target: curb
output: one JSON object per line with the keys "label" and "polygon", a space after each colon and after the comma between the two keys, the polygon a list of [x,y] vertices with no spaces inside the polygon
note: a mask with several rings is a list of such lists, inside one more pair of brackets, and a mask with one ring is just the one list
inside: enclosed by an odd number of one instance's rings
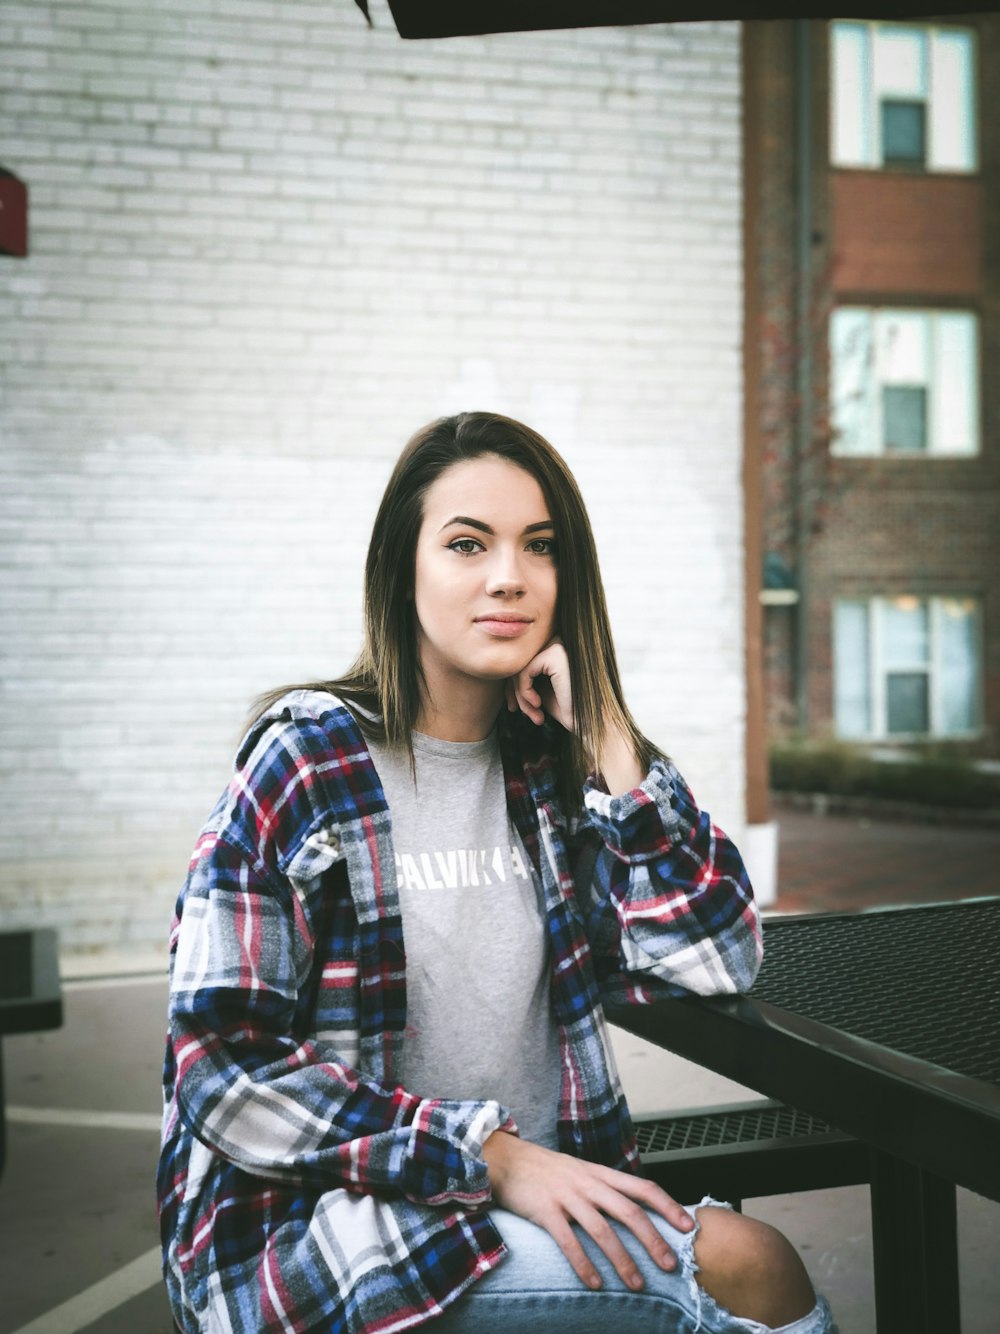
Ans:
{"label": "curb", "polygon": [[874,820],[895,821],[908,823],[975,827],[1000,830],[1000,808],[951,808],[884,799],[879,797],[817,792],[803,792],[772,790],[770,795],[774,808],[802,811],[818,816],[856,816]]}

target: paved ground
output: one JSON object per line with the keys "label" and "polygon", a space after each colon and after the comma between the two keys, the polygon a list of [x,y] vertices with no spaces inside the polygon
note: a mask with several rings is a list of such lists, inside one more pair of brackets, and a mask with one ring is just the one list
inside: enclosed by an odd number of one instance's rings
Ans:
{"label": "paved ground", "polygon": [[[53,1032],[6,1039],[4,1048],[9,1116],[7,1169],[0,1188],[0,1334],[171,1334],[171,1323],[158,1273],[158,1244],[153,1195],[166,986],[159,962],[154,975],[66,981],[64,1027]],[[781,911],[821,910],[999,892],[1000,833],[881,824],[781,812]],[[750,1201],[746,1211],[776,1223],[799,1246],[813,1277],[833,1302],[842,1334],[874,1334],[867,1189],[847,1188]],[[628,1096],[638,1113],[755,1096],[617,1030],[614,1036]],[[1000,1276],[996,1263],[1000,1206],[959,1190],[963,1334],[996,1334]],[[104,968],[125,974],[143,961],[134,959],[67,962],[66,973]]]}
{"label": "paved ground", "polygon": [[793,811],[779,811],[779,890],[775,910],[784,912],[853,910],[881,903],[922,903],[1000,893],[1000,828],[909,824],[844,816],[819,816]]}

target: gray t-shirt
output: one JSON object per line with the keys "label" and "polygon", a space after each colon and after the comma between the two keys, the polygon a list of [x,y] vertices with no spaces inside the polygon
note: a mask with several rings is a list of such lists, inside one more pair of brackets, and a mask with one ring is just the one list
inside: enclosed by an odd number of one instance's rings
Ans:
{"label": "gray t-shirt", "polygon": [[400,1083],[422,1097],[498,1100],[511,1111],[524,1138],[557,1148],[555,1126],[560,1083],[560,1047],[551,1008],[547,942],[538,884],[527,853],[508,815],[498,742],[495,731],[482,742],[448,742],[414,733],[415,783],[407,754],[370,741],[369,747],[389,804],[406,954],[407,1024]]}

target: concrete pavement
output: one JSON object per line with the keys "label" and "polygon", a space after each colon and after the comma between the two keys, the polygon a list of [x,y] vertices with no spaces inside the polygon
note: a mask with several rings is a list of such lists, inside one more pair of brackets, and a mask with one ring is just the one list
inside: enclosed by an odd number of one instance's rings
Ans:
{"label": "concrete pavement", "polygon": [[1000,894],[1000,828],[939,824],[924,824],[848,816],[821,816],[793,810],[778,810],[779,856],[777,912],[852,911],[864,907],[895,903],[923,903]]}

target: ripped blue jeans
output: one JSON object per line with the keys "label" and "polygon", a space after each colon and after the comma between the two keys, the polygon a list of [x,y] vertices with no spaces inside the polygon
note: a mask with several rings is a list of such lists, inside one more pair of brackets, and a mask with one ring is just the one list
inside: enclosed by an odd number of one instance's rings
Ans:
{"label": "ripped blue jeans", "polygon": [[[497,1207],[489,1212],[511,1252],[503,1263],[475,1283],[427,1327],[431,1334],[484,1334],[485,1330],[513,1334],[606,1334],[610,1329],[636,1334],[774,1334],[771,1327],[730,1314],[697,1284],[693,1244],[697,1229],[682,1234],[655,1213],[649,1215],[679,1260],[676,1269],[667,1273],[656,1264],[631,1233],[611,1220],[641,1272],[646,1286],[639,1293],[627,1288],[601,1250],[585,1241],[588,1253],[601,1274],[603,1287],[595,1292],[585,1288],[550,1235],[537,1225]],[[828,1304],[821,1295],[810,1314],[781,1328],[781,1334],[836,1334]],[[686,1210],[697,1220],[696,1209],[718,1203],[708,1197]]]}

